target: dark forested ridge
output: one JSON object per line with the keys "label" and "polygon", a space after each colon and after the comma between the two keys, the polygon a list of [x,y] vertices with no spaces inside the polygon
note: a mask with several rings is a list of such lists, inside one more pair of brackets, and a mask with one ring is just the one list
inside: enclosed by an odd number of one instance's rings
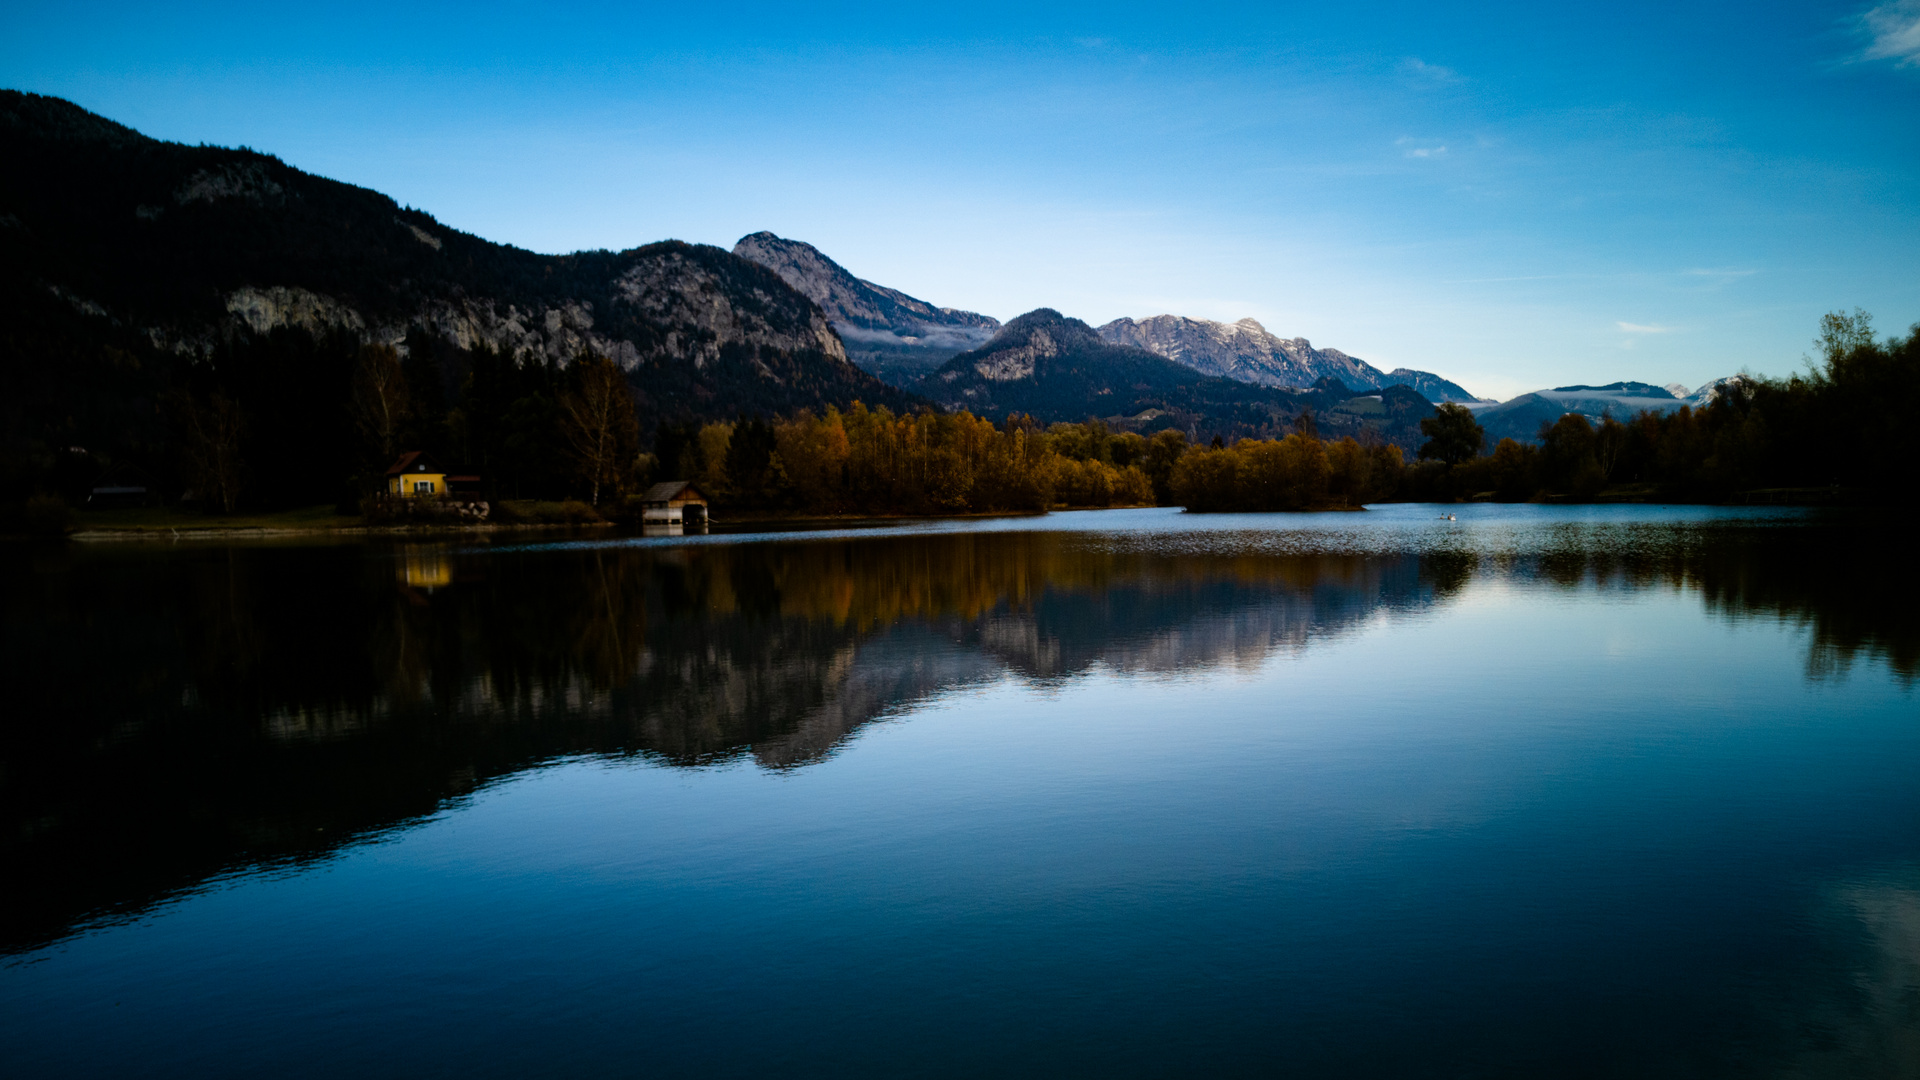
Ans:
{"label": "dark forested ridge", "polygon": [[177,470],[182,409],[229,403],[252,448],[254,499],[272,490],[319,502],[367,466],[347,415],[358,351],[367,344],[391,346],[406,366],[413,422],[403,435],[463,458],[455,412],[470,431],[478,420],[465,398],[478,355],[501,358],[517,372],[510,400],[480,405],[531,415],[551,406],[553,373],[584,353],[610,357],[626,374],[643,420],[707,418],[865,401],[907,408],[914,400],[853,366],[819,308],[766,268],[718,248],[670,241],[626,251],[547,256],[471,237],[373,191],[307,174],[253,150],[163,143],[55,98],[5,91],[0,97],[0,392],[2,500],[44,483],[72,447],[84,448],[91,469]]}

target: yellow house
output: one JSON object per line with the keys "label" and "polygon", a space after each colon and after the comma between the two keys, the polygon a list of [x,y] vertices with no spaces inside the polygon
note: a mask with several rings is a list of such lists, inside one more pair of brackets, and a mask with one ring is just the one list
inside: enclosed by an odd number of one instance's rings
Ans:
{"label": "yellow house", "polygon": [[411,451],[403,454],[387,471],[387,492],[391,495],[410,497],[421,496],[442,496],[448,493],[448,478],[445,471],[422,451]]}

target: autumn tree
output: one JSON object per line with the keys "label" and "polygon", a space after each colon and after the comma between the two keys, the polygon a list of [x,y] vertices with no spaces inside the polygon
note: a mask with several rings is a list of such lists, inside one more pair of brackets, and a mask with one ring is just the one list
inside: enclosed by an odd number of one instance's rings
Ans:
{"label": "autumn tree", "polygon": [[1186,434],[1176,429],[1167,429],[1156,433],[1148,440],[1141,464],[1153,487],[1156,502],[1164,505],[1173,501],[1171,482],[1175,465],[1189,449]]}
{"label": "autumn tree", "polygon": [[1479,454],[1485,439],[1484,431],[1475,419],[1471,411],[1459,404],[1446,403],[1438,406],[1433,416],[1422,419],[1419,425],[1422,433],[1429,440],[1419,449],[1418,456],[1421,460],[1438,459],[1450,465],[1458,465],[1471,460]]}
{"label": "autumn tree", "polygon": [[1172,469],[1171,484],[1173,499],[1192,511],[1222,511],[1238,508],[1239,495],[1238,472],[1239,456],[1222,446],[1217,445],[1191,451],[1181,457]]}
{"label": "autumn tree", "polygon": [[1596,430],[1594,449],[1597,463],[1604,481],[1612,483],[1622,456],[1626,451],[1631,438],[1629,428],[1613,417],[1610,411],[1602,413],[1601,422]]}
{"label": "autumn tree", "polygon": [[1551,491],[1574,494],[1578,498],[1590,498],[1604,486],[1605,480],[1596,450],[1597,436],[1592,424],[1581,414],[1567,412],[1554,422],[1542,422],[1539,432],[1541,477],[1544,485]]}
{"label": "autumn tree", "polygon": [[611,358],[584,353],[571,365],[572,385],[561,399],[561,426],[579,478],[590,486],[592,503],[597,506],[603,492],[621,494],[631,477],[631,465],[638,455],[639,432],[633,396],[624,372]]}
{"label": "autumn tree", "polygon": [[396,350],[388,345],[368,344],[361,347],[357,357],[351,390],[350,411],[365,447],[384,465],[397,457],[400,437],[411,417],[411,396],[408,380]]}
{"label": "autumn tree", "polygon": [[744,505],[765,506],[776,500],[782,479],[781,470],[777,455],[778,443],[774,427],[758,417],[750,417],[736,425],[728,442],[725,454],[725,468],[736,497]]}
{"label": "autumn tree", "polygon": [[241,453],[246,424],[242,408],[231,398],[217,391],[204,399],[178,391],[172,398],[173,410],[182,435],[182,467],[187,479],[194,487],[205,507],[229,514],[235,510],[244,480],[244,469]]}
{"label": "autumn tree", "polygon": [[1353,438],[1344,438],[1326,449],[1328,496],[1343,505],[1358,506],[1367,501],[1374,491],[1374,457]]}
{"label": "autumn tree", "polygon": [[1496,447],[1490,461],[1490,477],[1497,498],[1504,502],[1517,502],[1527,500],[1538,489],[1539,453],[1535,447],[1521,443],[1511,438],[1503,438]]}

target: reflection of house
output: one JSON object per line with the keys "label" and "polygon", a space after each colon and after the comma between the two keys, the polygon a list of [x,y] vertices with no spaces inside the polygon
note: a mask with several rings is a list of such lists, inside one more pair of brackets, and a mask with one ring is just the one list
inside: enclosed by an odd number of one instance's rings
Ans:
{"label": "reflection of house", "polygon": [[422,451],[410,451],[403,454],[387,471],[387,494],[410,497],[443,496],[452,493],[472,492],[478,490],[479,476],[450,475],[429,455]]}
{"label": "reflection of house", "polygon": [[452,562],[444,549],[433,547],[409,547],[402,555],[400,576],[406,585],[431,590],[449,585],[452,581]]}
{"label": "reflection of house", "polygon": [[705,524],[707,520],[708,499],[689,481],[668,481],[653,485],[643,497],[643,524]]}

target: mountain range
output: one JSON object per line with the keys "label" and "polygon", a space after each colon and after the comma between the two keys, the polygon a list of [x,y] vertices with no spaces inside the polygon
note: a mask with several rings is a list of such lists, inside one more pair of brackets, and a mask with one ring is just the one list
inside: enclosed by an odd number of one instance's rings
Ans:
{"label": "mountain range", "polygon": [[993,317],[934,304],[855,276],[811,245],[758,231],[728,249],[669,240],[623,251],[542,255],[467,234],[377,192],[316,176],[252,150],[164,143],[54,97],[0,90],[0,419],[0,474],[23,475],[67,445],[126,450],[164,442],[161,397],[240,350],[290,368],[248,376],[272,384],[261,426],[288,443],[341,438],[344,391],[342,357],[367,342],[433,361],[424,387],[450,408],[479,353],[561,368],[586,351],[612,357],[628,375],[645,424],[866,403],[906,410],[932,403],[997,416],[1024,412],[1043,422],[1097,417],[1138,432],[1175,426],[1198,437],[1284,434],[1309,410],[1325,434],[1379,437],[1413,450],[1432,401],[1469,402],[1494,432],[1530,437],[1553,412],[1676,408],[1683,400],[1648,384],[1561,388],[1492,407],[1445,378],[1403,368],[1384,373],[1355,356],[1272,334],[1252,318],[1229,324],[1169,315],[1092,326],[1044,307],[1003,326]]}
{"label": "mountain range", "polygon": [[1284,339],[1273,334],[1251,317],[1231,324],[1171,315],[1161,315],[1141,320],[1122,318],[1098,327],[1098,335],[1110,343],[1144,348],[1204,373],[1267,386],[1310,387],[1329,376],[1351,387],[1410,386],[1434,403],[1480,401],[1460,386],[1430,373],[1400,368],[1388,374],[1337,349],[1317,349],[1305,338]]}
{"label": "mountain range", "polygon": [[855,400],[910,409],[915,399],[850,362],[841,339],[818,305],[760,264],[719,248],[669,241],[628,250],[543,255],[467,235],[377,192],[311,175],[255,151],[157,141],[57,98],[0,91],[0,303],[9,332],[0,342],[0,405],[9,455],[32,453],[31,446],[112,445],[151,437],[157,396],[187,368],[226,347],[292,332],[442,351],[455,366],[442,373],[448,388],[458,387],[461,360],[483,346],[529,362],[566,363],[587,349],[614,358],[626,370],[646,417],[779,413]]}
{"label": "mountain range", "polygon": [[[820,306],[845,343],[850,358],[885,381],[904,388],[913,388],[925,375],[958,353],[983,346],[1001,325],[989,316],[936,305],[857,277],[810,244],[760,232],[739,239],[732,251],[767,267]],[[1170,314],[1141,319],[1122,318],[1100,326],[1095,333],[1108,344],[1144,349],[1205,375],[1270,387],[1310,388],[1327,377],[1355,389],[1407,385],[1434,403],[1482,401],[1457,384],[1431,373],[1402,368],[1386,373],[1337,349],[1317,349],[1305,338],[1281,339],[1250,318],[1230,324]]]}
{"label": "mountain range", "polygon": [[1376,437],[1414,451],[1421,440],[1417,422],[1435,409],[1424,397],[1404,386],[1352,389],[1329,375],[1308,388],[1266,386],[1205,374],[1146,349],[1111,343],[1086,323],[1050,309],[1037,309],[1008,322],[985,346],[956,356],[914,385],[917,392],[945,407],[996,418],[1020,412],[1042,420],[1099,418],[1117,429],[1147,432],[1173,427],[1194,436],[1273,437],[1295,430],[1301,413],[1312,412],[1321,435]]}

